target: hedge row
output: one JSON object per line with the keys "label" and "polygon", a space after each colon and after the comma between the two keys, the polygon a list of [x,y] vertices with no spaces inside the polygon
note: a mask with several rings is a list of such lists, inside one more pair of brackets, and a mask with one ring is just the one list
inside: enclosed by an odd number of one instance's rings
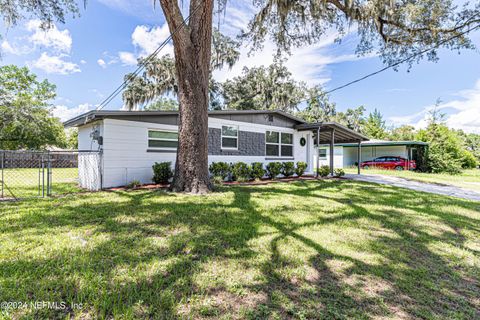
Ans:
{"label": "hedge row", "polygon": [[269,162],[264,169],[264,164],[260,162],[253,162],[251,165],[243,162],[238,162],[229,164],[225,162],[212,162],[209,167],[209,171],[215,180],[223,181],[227,179],[234,181],[241,181],[258,180],[267,175],[270,179],[274,179],[281,174],[285,177],[289,177],[294,175],[301,176],[304,174],[307,167],[307,163],[299,161],[295,164],[294,162]]}
{"label": "hedge row", "polygon": [[[270,162],[264,167],[263,163],[259,162],[254,162],[250,165],[246,163],[242,162],[233,163],[229,164],[225,162],[212,162],[209,167],[210,173],[217,182],[225,181],[226,179],[234,181],[241,181],[258,180],[266,176],[273,180],[280,175],[287,177],[295,175],[300,176],[304,174],[307,167],[307,163],[300,161],[295,164],[294,162]],[[153,181],[156,183],[167,183],[173,175],[171,167],[171,162],[163,162],[159,163],[155,163],[152,168],[154,173]],[[329,166],[322,166],[318,170],[319,176],[326,177],[330,172]],[[335,169],[334,175],[338,177],[345,175],[344,169]]]}

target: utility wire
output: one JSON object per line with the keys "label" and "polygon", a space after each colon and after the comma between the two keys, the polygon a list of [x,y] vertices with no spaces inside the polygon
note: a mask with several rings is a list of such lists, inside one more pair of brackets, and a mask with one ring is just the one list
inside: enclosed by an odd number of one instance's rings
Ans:
{"label": "utility wire", "polygon": [[[480,28],[480,23],[478,25],[456,35],[441,41],[435,45],[427,49],[422,50],[405,58],[376,71],[354,80],[339,86],[325,92],[324,94],[329,94],[336,91],[357,83],[382,72],[395,67],[412,59],[418,56],[426,53],[435,49],[448,42],[464,35],[476,29]],[[300,101],[300,102],[309,100],[310,99],[305,99]]]}
{"label": "utility wire", "polygon": [[177,32],[183,28],[195,12],[199,9],[201,4],[200,4],[195,8],[190,13],[174,31],[158,46],[156,50],[147,57],[128,78],[124,80],[122,84],[115,89],[110,95],[99,104],[96,110],[101,110],[106,106],[126,87],[145,67],[153,58],[157,56],[160,51],[164,48]]}

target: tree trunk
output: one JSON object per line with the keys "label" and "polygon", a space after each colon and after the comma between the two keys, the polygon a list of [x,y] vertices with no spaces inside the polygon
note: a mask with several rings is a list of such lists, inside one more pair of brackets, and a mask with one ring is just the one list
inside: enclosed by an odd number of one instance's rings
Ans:
{"label": "tree trunk", "polygon": [[190,12],[191,16],[188,25],[182,26],[183,18],[176,0],[161,0],[160,2],[169,26],[173,39],[178,86],[179,108],[179,142],[177,153],[174,178],[171,187],[172,191],[200,194],[207,193],[211,187],[209,179],[208,168],[208,91],[211,49],[213,0],[191,0],[190,5]]}

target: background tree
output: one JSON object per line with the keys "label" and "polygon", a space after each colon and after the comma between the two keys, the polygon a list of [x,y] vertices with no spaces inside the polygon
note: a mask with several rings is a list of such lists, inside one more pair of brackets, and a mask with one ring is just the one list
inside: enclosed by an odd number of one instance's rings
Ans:
{"label": "background tree", "polygon": [[51,26],[53,22],[58,21],[64,24],[66,15],[71,14],[73,17],[78,16],[79,12],[76,0],[38,0],[34,1],[28,0],[13,0],[11,1],[0,1],[0,15],[8,26],[16,25],[22,19],[35,17],[42,21],[42,27],[47,28]]}
{"label": "background tree", "polygon": [[351,129],[360,132],[362,131],[362,126],[364,125],[365,119],[364,114],[366,110],[364,106],[360,106],[353,109],[349,108],[344,112],[339,112],[336,114],[335,121],[346,126]]}
{"label": "background tree", "polygon": [[280,110],[288,112],[294,112],[297,106],[305,97],[306,86],[304,83],[295,81],[287,67],[283,65],[282,61],[277,60],[268,67],[264,67],[244,68],[241,76],[225,81],[222,92],[226,109],[245,110]]}
{"label": "background tree", "polygon": [[403,125],[401,126],[396,128],[392,128],[391,132],[389,136],[389,140],[398,141],[410,141],[415,140],[415,129],[413,126],[409,125]]}
{"label": "background tree", "polygon": [[302,110],[295,115],[299,116],[308,122],[324,122],[333,121],[336,116],[336,107],[335,103],[331,102],[328,97],[320,86],[314,86],[314,87],[307,89],[306,96],[307,94],[307,106]]}
{"label": "background tree", "polygon": [[387,136],[387,130],[383,116],[376,108],[374,111],[369,114],[363,126],[362,132],[370,138],[373,139],[385,139]]}
{"label": "background tree", "polygon": [[78,149],[78,129],[76,128],[70,128],[64,131],[66,131],[66,148],[74,150]]}
{"label": "background tree", "polygon": [[144,110],[147,111],[178,111],[179,108],[177,100],[167,98],[163,97],[159,97],[161,98],[158,98],[154,101],[146,106],[145,106]]}
{"label": "background tree", "polygon": [[[125,79],[130,81],[122,94],[125,109],[130,110],[139,110],[143,105],[147,104],[164,95],[169,94],[176,96],[178,93],[178,88],[175,67],[175,61],[173,57],[169,55],[165,55],[159,58],[155,57],[149,59],[141,57],[138,61],[138,65],[144,65],[145,69],[143,73],[136,76],[131,73],[125,75]],[[240,43],[214,29],[212,37],[212,45],[211,70],[221,69],[226,66],[230,68],[238,61],[240,53],[238,51]],[[219,102],[217,98],[220,90],[217,82],[212,78],[210,73],[209,82],[209,95],[213,110],[218,107]]]}
{"label": "background tree", "polygon": [[475,157],[477,159],[477,163],[480,163],[480,134],[468,133],[470,134],[465,134],[465,143],[467,150],[471,152]]}
{"label": "background tree", "polygon": [[0,68],[0,149],[40,149],[49,145],[53,145],[63,147],[66,145],[66,138],[62,123],[58,119],[52,116],[51,111],[53,107],[50,101],[55,98],[55,86],[46,80],[38,81],[36,75],[32,74],[25,66],[21,68],[13,65],[7,65]]}
{"label": "background tree", "polygon": [[[416,138],[421,141],[428,142],[429,146],[427,157],[428,170],[435,173],[439,173],[444,172],[452,174],[457,174],[461,172],[462,168],[470,168],[475,167],[476,163],[475,159],[471,153],[463,147],[462,141],[456,132],[448,128],[445,124],[445,114],[441,113],[436,107],[429,112],[428,127],[418,131]],[[441,102],[437,101],[437,106]]]}

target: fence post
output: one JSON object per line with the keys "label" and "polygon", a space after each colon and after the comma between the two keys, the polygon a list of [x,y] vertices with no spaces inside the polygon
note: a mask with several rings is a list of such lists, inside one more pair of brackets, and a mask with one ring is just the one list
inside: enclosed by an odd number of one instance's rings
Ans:
{"label": "fence post", "polygon": [[42,180],[42,197],[45,197],[45,166],[44,159],[44,155],[42,152],[41,158],[41,162]]}
{"label": "fence post", "polygon": [[3,151],[1,151],[2,155],[1,156],[1,162],[0,166],[1,172],[1,198],[4,198],[4,176],[5,156],[5,152]]}
{"label": "fence post", "polygon": [[47,196],[51,196],[52,175],[51,166],[51,156],[50,151],[47,151]]}

